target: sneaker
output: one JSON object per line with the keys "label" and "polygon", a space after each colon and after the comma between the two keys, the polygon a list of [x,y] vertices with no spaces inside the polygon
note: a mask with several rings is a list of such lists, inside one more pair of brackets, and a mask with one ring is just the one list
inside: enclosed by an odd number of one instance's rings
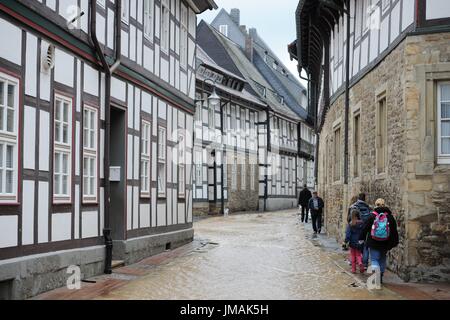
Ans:
{"label": "sneaker", "polygon": [[318,231],[319,235],[321,233],[321,229],[319,229]]}

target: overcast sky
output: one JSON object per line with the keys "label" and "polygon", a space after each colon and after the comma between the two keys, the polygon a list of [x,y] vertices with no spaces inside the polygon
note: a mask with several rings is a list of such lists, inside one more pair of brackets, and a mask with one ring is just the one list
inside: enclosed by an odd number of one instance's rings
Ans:
{"label": "overcast sky", "polygon": [[204,20],[210,24],[222,7],[229,13],[231,8],[236,8],[240,9],[241,15],[241,25],[246,25],[247,29],[252,27],[256,28],[260,36],[271,48],[291,72],[295,76],[299,79],[297,69],[297,61],[290,61],[289,55],[287,51],[287,45],[296,39],[296,32],[295,11],[298,4],[298,0],[279,0],[275,3],[271,0],[214,0],[220,8],[213,11],[209,10],[199,16],[199,21]]}

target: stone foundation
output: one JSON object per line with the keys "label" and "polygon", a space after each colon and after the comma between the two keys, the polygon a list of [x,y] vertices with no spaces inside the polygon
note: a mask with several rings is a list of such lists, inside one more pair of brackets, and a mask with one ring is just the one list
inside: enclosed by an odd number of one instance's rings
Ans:
{"label": "stone foundation", "polygon": [[[327,115],[320,137],[319,162],[319,191],[326,202],[325,221],[328,232],[342,242],[344,236],[345,220],[350,197],[364,191],[368,195],[368,203],[373,205],[377,198],[383,198],[394,213],[399,224],[400,245],[390,253],[390,268],[407,281],[450,281],[450,165],[437,165],[436,148],[436,82],[450,80],[450,33],[410,36],[402,42],[381,62],[350,88],[349,154],[350,164],[348,185],[343,185],[344,133],[344,93],[334,100]],[[386,96],[387,110],[387,158],[386,173],[377,174],[376,157],[376,113],[379,93]],[[359,110],[361,117],[361,144],[360,173],[359,177],[354,177],[353,116]],[[341,178],[335,180],[334,131],[341,125]]]}

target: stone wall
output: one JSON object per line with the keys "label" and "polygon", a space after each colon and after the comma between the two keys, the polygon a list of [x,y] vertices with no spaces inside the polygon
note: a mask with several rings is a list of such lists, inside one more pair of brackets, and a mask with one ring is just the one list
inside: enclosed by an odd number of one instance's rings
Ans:
{"label": "stone wall", "polygon": [[[233,212],[252,211],[256,211],[258,208],[258,203],[259,197],[258,190],[259,182],[258,184],[259,168],[254,157],[252,161],[252,166],[256,166],[255,171],[255,175],[254,190],[251,190],[250,175],[250,154],[237,152],[238,161],[237,172],[237,187],[234,191],[232,188],[232,166],[234,153],[230,152],[227,152],[227,175],[228,197],[228,201],[227,206],[232,214]],[[243,173],[245,173],[246,179],[246,188],[242,190],[242,179]],[[245,171],[243,168],[244,158],[245,160]],[[252,156],[256,157],[256,155]]]}
{"label": "stone wall", "polygon": [[[377,198],[383,198],[394,213],[399,225],[400,245],[390,253],[390,267],[405,279],[413,281],[450,280],[450,207],[450,165],[437,165],[435,148],[436,80],[450,80],[450,35],[446,33],[408,37],[402,42],[373,69],[351,87],[350,94],[349,153],[350,165],[348,186],[343,185],[344,145],[344,95],[339,96],[332,104],[320,135],[319,164],[319,191],[326,201],[325,220],[328,233],[341,241],[344,235],[345,220],[350,197],[364,191],[367,195],[369,204],[373,204]],[[376,164],[376,113],[379,93],[386,95],[387,110],[388,152],[386,173],[377,175]],[[353,144],[353,114],[359,110],[361,117],[361,173],[359,177],[354,177]],[[334,182],[334,130],[341,125],[341,179]]]}

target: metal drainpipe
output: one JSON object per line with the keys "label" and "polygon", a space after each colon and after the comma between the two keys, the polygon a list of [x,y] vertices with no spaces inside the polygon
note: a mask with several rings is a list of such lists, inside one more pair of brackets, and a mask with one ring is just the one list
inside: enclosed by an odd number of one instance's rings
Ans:
{"label": "metal drainpipe", "polygon": [[110,142],[110,129],[111,121],[110,117],[111,89],[111,77],[113,72],[120,64],[120,60],[121,50],[120,46],[121,42],[120,27],[121,22],[120,18],[121,6],[121,1],[116,1],[116,26],[115,30],[116,52],[116,60],[111,69],[106,60],[102,49],[97,37],[96,27],[97,1],[90,1],[90,32],[91,40],[94,46],[96,54],[99,58],[105,73],[105,132],[104,155],[104,173],[105,189],[104,202],[105,224],[103,232],[106,247],[105,268],[105,274],[112,274],[112,252],[113,244],[111,235],[110,216],[110,191],[109,174],[110,160],[109,156]]}
{"label": "metal drainpipe", "polygon": [[344,164],[344,185],[348,185],[349,171],[349,113],[350,107],[349,86],[350,75],[349,74],[350,70],[349,66],[350,56],[350,27],[349,29],[350,23],[350,0],[346,0],[346,7],[348,11],[346,15],[347,21],[347,30],[346,34],[347,38],[346,53],[346,73],[345,96],[345,142],[344,149],[345,147]]}

